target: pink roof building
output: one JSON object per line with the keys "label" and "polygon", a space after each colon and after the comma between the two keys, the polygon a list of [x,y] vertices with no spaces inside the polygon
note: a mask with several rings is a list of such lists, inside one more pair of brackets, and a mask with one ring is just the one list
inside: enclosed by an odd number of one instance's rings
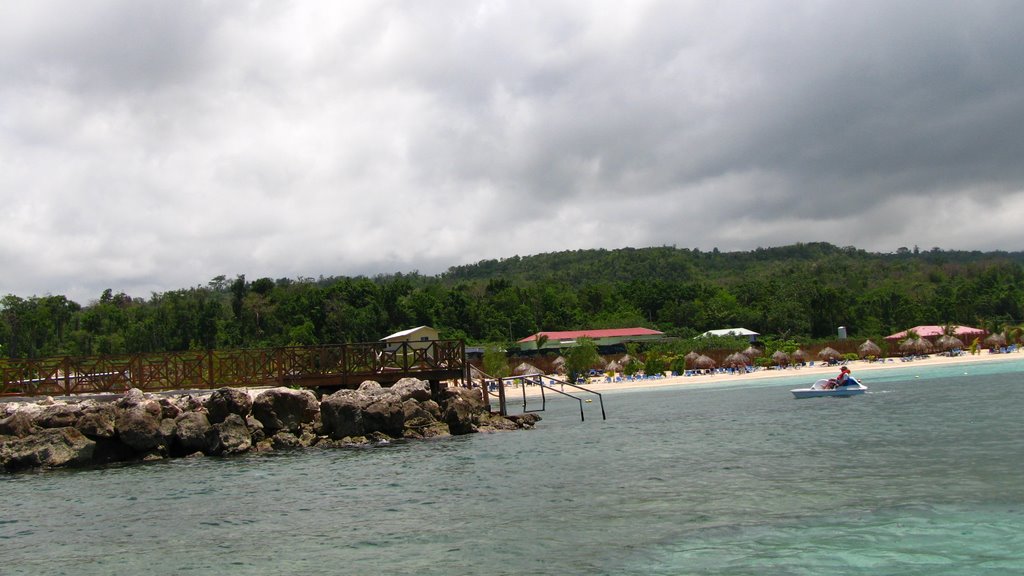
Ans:
{"label": "pink roof building", "polygon": [[659,331],[640,327],[635,328],[603,329],[568,331],[546,331],[537,333],[521,339],[517,342],[522,350],[537,350],[537,341],[540,336],[544,336],[548,339],[541,347],[554,349],[574,346],[578,338],[592,338],[598,346],[611,346],[628,342],[657,340],[665,337],[664,333]]}
{"label": "pink roof building", "polygon": [[[922,338],[931,338],[941,336],[944,332],[944,326],[936,325],[922,325],[887,336],[884,340],[891,341],[897,341],[906,339],[909,332],[912,331]],[[978,337],[987,334],[986,330],[965,326],[956,325],[953,335],[962,340],[969,338]]]}

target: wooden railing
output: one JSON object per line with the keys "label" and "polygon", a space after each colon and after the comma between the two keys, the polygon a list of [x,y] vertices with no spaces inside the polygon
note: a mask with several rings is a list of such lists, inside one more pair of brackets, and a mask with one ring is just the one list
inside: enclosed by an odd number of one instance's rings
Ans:
{"label": "wooden railing", "polygon": [[391,344],[379,342],[319,346],[177,352],[173,353],[75,357],[67,356],[33,359],[0,359],[0,395],[60,395],[122,392],[131,388],[153,391],[284,385],[311,387],[355,387],[366,379],[388,384],[408,376],[432,381],[463,380],[466,363],[465,344],[455,339]]}

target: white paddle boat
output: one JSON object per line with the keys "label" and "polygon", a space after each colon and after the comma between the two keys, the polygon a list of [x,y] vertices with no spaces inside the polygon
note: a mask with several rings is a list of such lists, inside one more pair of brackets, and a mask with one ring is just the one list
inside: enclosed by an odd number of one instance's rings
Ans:
{"label": "white paddle boat", "polygon": [[847,380],[847,384],[834,387],[829,387],[832,381],[828,379],[822,379],[818,380],[811,386],[807,388],[800,388],[791,390],[795,398],[831,397],[847,397],[862,394],[869,389],[851,376]]}

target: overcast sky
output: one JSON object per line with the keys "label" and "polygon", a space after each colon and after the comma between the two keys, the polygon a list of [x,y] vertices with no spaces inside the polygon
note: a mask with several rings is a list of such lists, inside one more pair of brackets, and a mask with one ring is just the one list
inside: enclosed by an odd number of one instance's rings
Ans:
{"label": "overcast sky", "polygon": [[730,251],[817,241],[890,253],[901,247],[1023,250],[1024,234],[1024,9],[1012,1],[560,1],[252,1],[39,0],[0,3],[0,295],[62,294],[86,305],[107,288],[139,297],[203,284],[218,275],[287,278],[407,272],[438,273],[454,264],[569,249],[661,246]]}

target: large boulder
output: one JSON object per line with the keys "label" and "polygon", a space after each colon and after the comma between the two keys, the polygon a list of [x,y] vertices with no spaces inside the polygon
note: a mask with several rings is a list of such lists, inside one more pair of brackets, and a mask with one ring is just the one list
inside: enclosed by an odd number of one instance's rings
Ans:
{"label": "large boulder", "polygon": [[235,413],[229,413],[222,422],[215,424],[214,427],[219,445],[220,452],[224,454],[237,454],[249,451],[253,446],[253,437],[243,417]]}
{"label": "large boulder", "polygon": [[337,440],[347,437],[361,436],[365,433],[363,425],[363,407],[369,403],[371,397],[358,391],[346,390],[340,390],[323,398],[320,407],[323,434]]}
{"label": "large boulder", "polygon": [[481,414],[487,411],[482,399],[482,395],[479,389],[452,388],[445,391],[443,419],[448,426],[451,433],[455,435],[467,434],[477,432]]}
{"label": "large boulder", "polygon": [[83,413],[81,409],[78,405],[60,404],[53,404],[45,407],[34,419],[34,423],[41,428],[61,428],[74,426]]}
{"label": "large boulder", "polygon": [[402,436],[408,438],[423,438],[450,435],[449,429],[446,424],[439,421],[440,413],[437,409],[437,405],[433,401],[419,402],[409,399],[402,403],[404,414],[404,428]]}
{"label": "large boulder", "polygon": [[279,430],[286,430],[292,432],[297,432],[302,424],[314,422],[319,411],[319,403],[313,393],[308,390],[295,390],[283,387],[279,387],[263,391],[253,402],[252,413],[260,421],[269,436]]}
{"label": "large boulder", "polygon": [[402,402],[396,394],[383,394],[374,397],[373,401],[364,407],[362,419],[365,434],[382,433],[394,438],[402,438],[404,426],[404,412]]}
{"label": "large boulder", "polygon": [[365,384],[358,390],[340,390],[322,399],[320,408],[323,434],[333,439],[360,436],[376,433],[382,433],[394,438],[403,436],[405,413],[399,396],[387,389],[371,386],[365,388]]}
{"label": "large boulder", "polygon": [[26,412],[15,412],[9,416],[0,420],[0,436],[6,436],[25,437],[32,433],[36,428],[30,415]]}
{"label": "large boulder", "polygon": [[114,438],[116,429],[115,427],[116,411],[112,404],[99,404],[94,406],[85,408],[82,415],[78,420],[75,427],[88,437],[92,439],[107,438]]}
{"label": "large boulder", "polygon": [[209,417],[210,422],[215,424],[223,422],[229,414],[236,414],[244,419],[252,409],[253,403],[252,399],[246,391],[233,388],[221,388],[213,392],[207,400],[205,404]]}
{"label": "large boulder", "polygon": [[390,390],[399,396],[403,402],[411,398],[421,402],[431,400],[431,392],[429,382],[409,377],[401,379],[391,386]]}
{"label": "large boulder", "polygon": [[95,448],[95,442],[87,438],[74,427],[41,429],[34,434],[21,438],[15,438],[0,444],[0,466],[9,471],[43,467],[47,468],[80,465],[90,462]]}
{"label": "large boulder", "polygon": [[146,452],[159,447],[164,444],[164,435],[161,430],[161,411],[158,403],[156,414],[151,410],[147,410],[146,402],[121,411],[117,417],[115,423],[116,433],[122,443],[139,452]]}
{"label": "large boulder", "polygon": [[121,398],[117,402],[117,406],[123,408],[131,408],[136,406],[147,400],[146,394],[141,390],[137,388],[131,388],[125,392]]}
{"label": "large boulder", "polygon": [[178,450],[186,454],[194,453],[198,451],[207,454],[213,453],[219,446],[218,434],[204,412],[185,412],[174,420],[173,433]]}

